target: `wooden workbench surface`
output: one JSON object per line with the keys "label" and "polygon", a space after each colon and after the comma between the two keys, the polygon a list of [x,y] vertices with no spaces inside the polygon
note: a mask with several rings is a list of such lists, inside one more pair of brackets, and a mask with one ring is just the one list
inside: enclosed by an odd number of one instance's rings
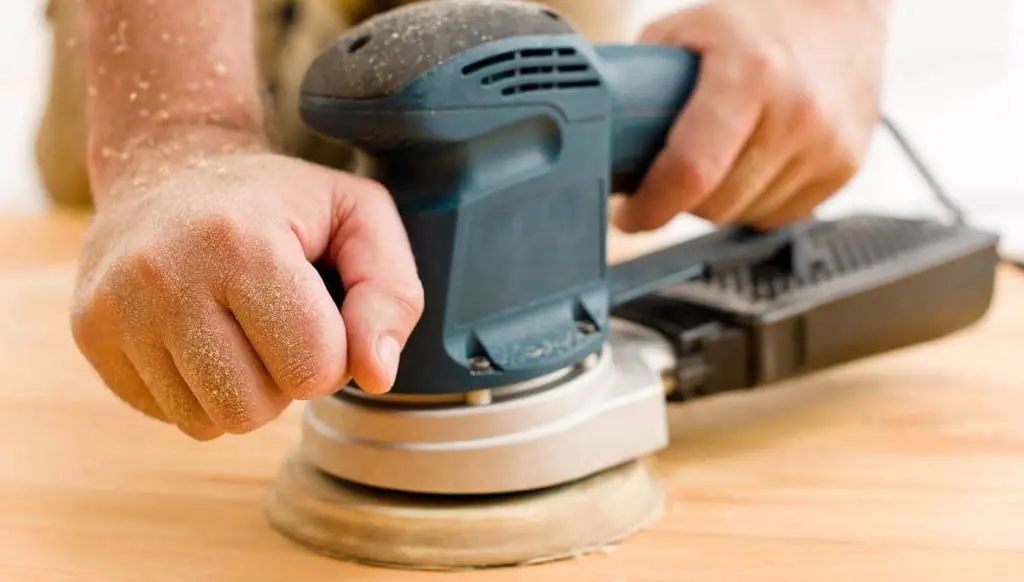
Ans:
{"label": "wooden workbench surface", "polygon": [[[1024,277],[1008,270],[1001,275],[996,304],[982,325],[942,342],[883,357],[754,394],[724,397],[672,411],[673,446],[658,458],[671,498],[667,512],[654,526],[605,554],[525,569],[449,575],[450,580],[603,582],[776,581],[1007,581],[1024,579],[1024,302]],[[0,219],[0,579],[5,582],[320,581],[433,580],[446,575],[361,567],[316,556],[278,536],[264,522],[261,503],[283,454],[298,441],[298,406],[257,434],[199,444],[128,409],[107,393],[76,350],[68,330],[66,311],[84,220],[57,216],[37,219]]]}

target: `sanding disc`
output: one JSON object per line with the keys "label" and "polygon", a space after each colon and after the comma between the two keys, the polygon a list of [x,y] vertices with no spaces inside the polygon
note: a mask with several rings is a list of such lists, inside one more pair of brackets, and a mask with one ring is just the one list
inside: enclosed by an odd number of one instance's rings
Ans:
{"label": "sanding disc", "polygon": [[634,461],[565,485],[527,493],[465,497],[416,495],[368,488],[335,479],[319,471],[297,452],[287,458],[271,488],[266,508],[271,525],[285,536],[317,552],[337,558],[378,565],[417,569],[465,569],[525,565],[582,555],[627,538],[657,518],[663,506],[663,491],[651,469],[643,461]]}

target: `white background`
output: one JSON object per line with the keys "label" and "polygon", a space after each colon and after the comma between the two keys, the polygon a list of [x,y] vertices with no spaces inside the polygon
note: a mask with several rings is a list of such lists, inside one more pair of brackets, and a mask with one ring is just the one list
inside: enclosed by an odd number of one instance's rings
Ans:
{"label": "white background", "polygon": [[[895,0],[885,99],[887,110],[898,120],[943,181],[969,209],[973,220],[1003,232],[1009,250],[1024,253],[1024,75],[1024,0]],[[31,143],[46,81],[49,48],[43,18],[44,0],[5,0],[0,3],[0,143],[0,212],[37,212],[44,208],[32,163]],[[865,171],[842,193],[825,206],[826,214],[865,207],[896,212],[933,212],[934,203],[886,134],[880,131]],[[637,26],[648,18],[692,2],[676,0],[635,0]]]}

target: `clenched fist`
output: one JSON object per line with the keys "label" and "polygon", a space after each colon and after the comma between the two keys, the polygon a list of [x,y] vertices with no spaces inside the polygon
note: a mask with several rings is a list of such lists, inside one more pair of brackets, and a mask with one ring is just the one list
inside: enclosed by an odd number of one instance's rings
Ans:
{"label": "clenched fist", "polygon": [[[77,344],[111,390],[127,403],[151,416],[173,424],[197,440],[252,431],[277,416],[291,400],[316,398],[337,390],[350,377],[368,392],[385,392],[391,387],[401,349],[422,312],[422,291],[405,233],[389,194],[377,183],[273,153],[220,131],[205,130],[169,138],[120,156],[129,160],[107,187],[85,244],[74,301],[72,328]],[[338,310],[312,263],[319,261],[338,267],[347,291],[343,306]]]}
{"label": "clenched fist", "polygon": [[694,94],[671,130],[666,145],[648,173],[639,191],[623,203],[615,217],[616,226],[627,232],[658,228],[683,211],[717,223],[741,223],[762,228],[778,228],[808,215],[856,175],[866,155],[873,130],[879,118],[879,96],[886,36],[888,0],[717,0],[658,20],[641,33],[640,42],[679,46],[702,54],[701,72]]}

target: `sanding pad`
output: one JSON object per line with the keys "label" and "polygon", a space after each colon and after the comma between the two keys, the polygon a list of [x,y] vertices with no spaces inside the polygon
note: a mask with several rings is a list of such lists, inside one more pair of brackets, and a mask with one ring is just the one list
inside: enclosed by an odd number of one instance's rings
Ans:
{"label": "sanding pad", "polygon": [[272,526],[283,535],[316,552],[336,558],[382,566],[416,569],[457,570],[534,564],[587,554],[628,537],[656,519],[663,508],[663,491],[654,473],[644,461],[633,461],[568,484],[533,492],[490,496],[444,496],[416,495],[368,488],[338,480],[317,469],[297,451],[287,458],[270,490],[265,512]]}

